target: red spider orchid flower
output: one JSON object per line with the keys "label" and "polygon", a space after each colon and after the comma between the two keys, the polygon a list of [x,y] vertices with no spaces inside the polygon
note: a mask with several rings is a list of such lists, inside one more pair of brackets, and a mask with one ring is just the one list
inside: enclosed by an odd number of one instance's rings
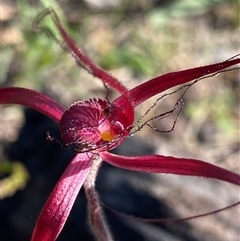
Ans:
{"label": "red spider orchid flower", "polygon": [[104,99],[91,99],[74,103],[67,110],[49,97],[45,95],[29,89],[10,87],[0,89],[0,104],[20,104],[34,109],[55,120],[59,125],[63,145],[68,148],[74,150],[76,154],[57,183],[45,204],[38,218],[31,241],[52,241],[57,239],[66,221],[81,187],[84,186],[88,200],[91,226],[97,239],[107,241],[113,240],[112,236],[103,217],[97,195],[94,188],[95,179],[102,159],[114,166],[135,171],[158,173],[167,173],[218,179],[236,185],[240,185],[240,175],[209,163],[198,160],[157,155],[131,157],[115,155],[107,152],[120,144],[129,136],[134,125],[134,108],[151,97],[173,87],[220,72],[231,66],[239,64],[240,60],[238,56],[223,62],[166,74],[152,79],[128,91],[119,81],[95,65],[81,50],[67,33],[61,24],[54,10],[48,8],[40,15],[39,20],[48,14],[51,16],[64,42],[64,48],[68,50],[76,60],[78,64],[94,76],[100,79],[105,84],[119,92],[121,96],[112,102]]}

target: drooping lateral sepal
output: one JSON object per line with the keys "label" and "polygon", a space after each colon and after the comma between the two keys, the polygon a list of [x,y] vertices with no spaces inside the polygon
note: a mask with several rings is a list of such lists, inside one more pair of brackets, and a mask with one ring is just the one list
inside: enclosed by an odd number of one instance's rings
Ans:
{"label": "drooping lateral sepal", "polygon": [[52,241],[56,240],[64,225],[68,217],[77,196],[89,172],[93,162],[93,156],[89,153],[84,153],[82,154],[77,154],[74,158],[70,163],[57,183],[45,204],[39,216],[36,224],[34,230],[31,241]]}
{"label": "drooping lateral sepal", "polygon": [[104,152],[100,154],[104,160],[114,166],[125,169],[144,172],[157,173],[167,173],[172,174],[192,176],[196,176],[208,178],[212,178],[228,182],[236,185],[240,185],[240,175],[232,172],[225,169],[203,161],[192,159],[171,157],[171,156],[154,155],[134,157],[129,157],[112,154],[113,153]]}

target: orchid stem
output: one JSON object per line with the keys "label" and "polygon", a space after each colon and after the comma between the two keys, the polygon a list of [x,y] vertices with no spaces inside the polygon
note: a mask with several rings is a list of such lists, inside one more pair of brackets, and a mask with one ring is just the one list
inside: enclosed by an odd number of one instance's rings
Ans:
{"label": "orchid stem", "polygon": [[102,210],[97,192],[95,188],[95,183],[97,175],[98,172],[102,162],[102,160],[100,156],[98,156],[94,161],[88,176],[84,183],[84,188],[88,203],[89,215],[90,225],[95,236],[97,241],[114,241],[114,240],[110,231],[107,223]]}

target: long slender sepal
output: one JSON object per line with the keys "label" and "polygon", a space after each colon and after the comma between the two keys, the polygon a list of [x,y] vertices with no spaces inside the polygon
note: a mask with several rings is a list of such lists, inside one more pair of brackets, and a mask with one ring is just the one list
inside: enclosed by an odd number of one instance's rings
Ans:
{"label": "long slender sepal", "polygon": [[49,97],[45,95],[35,91],[28,89],[16,87],[7,87],[5,88],[1,88],[0,91],[0,104],[17,104],[24,105],[24,106],[32,108],[40,112],[53,119],[54,121],[59,122],[65,109],[59,104]]}
{"label": "long slender sepal", "polygon": [[53,190],[45,204],[38,218],[32,237],[31,241],[52,241],[56,240],[62,229],[68,217],[73,205],[76,198],[90,170],[93,160],[91,157],[93,155],[86,153],[76,155],[68,166],[56,185]]}
{"label": "long slender sepal", "polygon": [[134,157],[129,157],[117,155],[107,152],[102,152],[101,156],[104,160],[114,166],[125,169],[144,172],[157,173],[165,173],[181,175],[196,176],[208,178],[212,178],[228,182],[236,185],[240,185],[240,175],[227,170],[209,163],[198,160],[193,159],[179,158],[168,156],[155,155]]}
{"label": "long slender sepal", "polygon": [[[135,108],[137,106],[146,100],[166,90],[171,88],[197,79],[204,78],[210,75],[219,73],[221,71],[229,67],[236,65],[240,63],[240,58],[234,58],[236,59],[231,59],[223,62],[204,66],[184,70],[176,72],[173,72],[158,76],[130,90],[130,94]],[[124,107],[124,98],[120,97],[113,102],[117,105]]]}

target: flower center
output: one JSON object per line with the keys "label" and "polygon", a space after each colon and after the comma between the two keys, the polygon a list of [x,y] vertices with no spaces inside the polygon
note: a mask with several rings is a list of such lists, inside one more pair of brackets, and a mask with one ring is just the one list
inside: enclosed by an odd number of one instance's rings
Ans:
{"label": "flower center", "polygon": [[115,139],[115,137],[109,129],[108,131],[106,131],[102,133],[100,134],[102,135],[100,135],[103,140],[109,142]]}
{"label": "flower center", "polygon": [[113,141],[120,137],[124,132],[124,126],[118,121],[116,121],[109,116],[108,119],[106,116],[102,121],[102,123],[100,123],[98,129],[100,133],[100,137],[103,138],[101,139],[108,142]]}
{"label": "flower center", "polygon": [[79,101],[70,106],[70,108],[66,111],[64,113],[60,121],[60,130],[62,139],[65,145],[68,146],[73,147],[74,151],[80,152],[84,152],[93,150],[104,151],[114,148],[120,144],[125,138],[128,134],[131,128],[132,122],[120,108],[113,104],[101,99],[92,99],[85,101]]}

